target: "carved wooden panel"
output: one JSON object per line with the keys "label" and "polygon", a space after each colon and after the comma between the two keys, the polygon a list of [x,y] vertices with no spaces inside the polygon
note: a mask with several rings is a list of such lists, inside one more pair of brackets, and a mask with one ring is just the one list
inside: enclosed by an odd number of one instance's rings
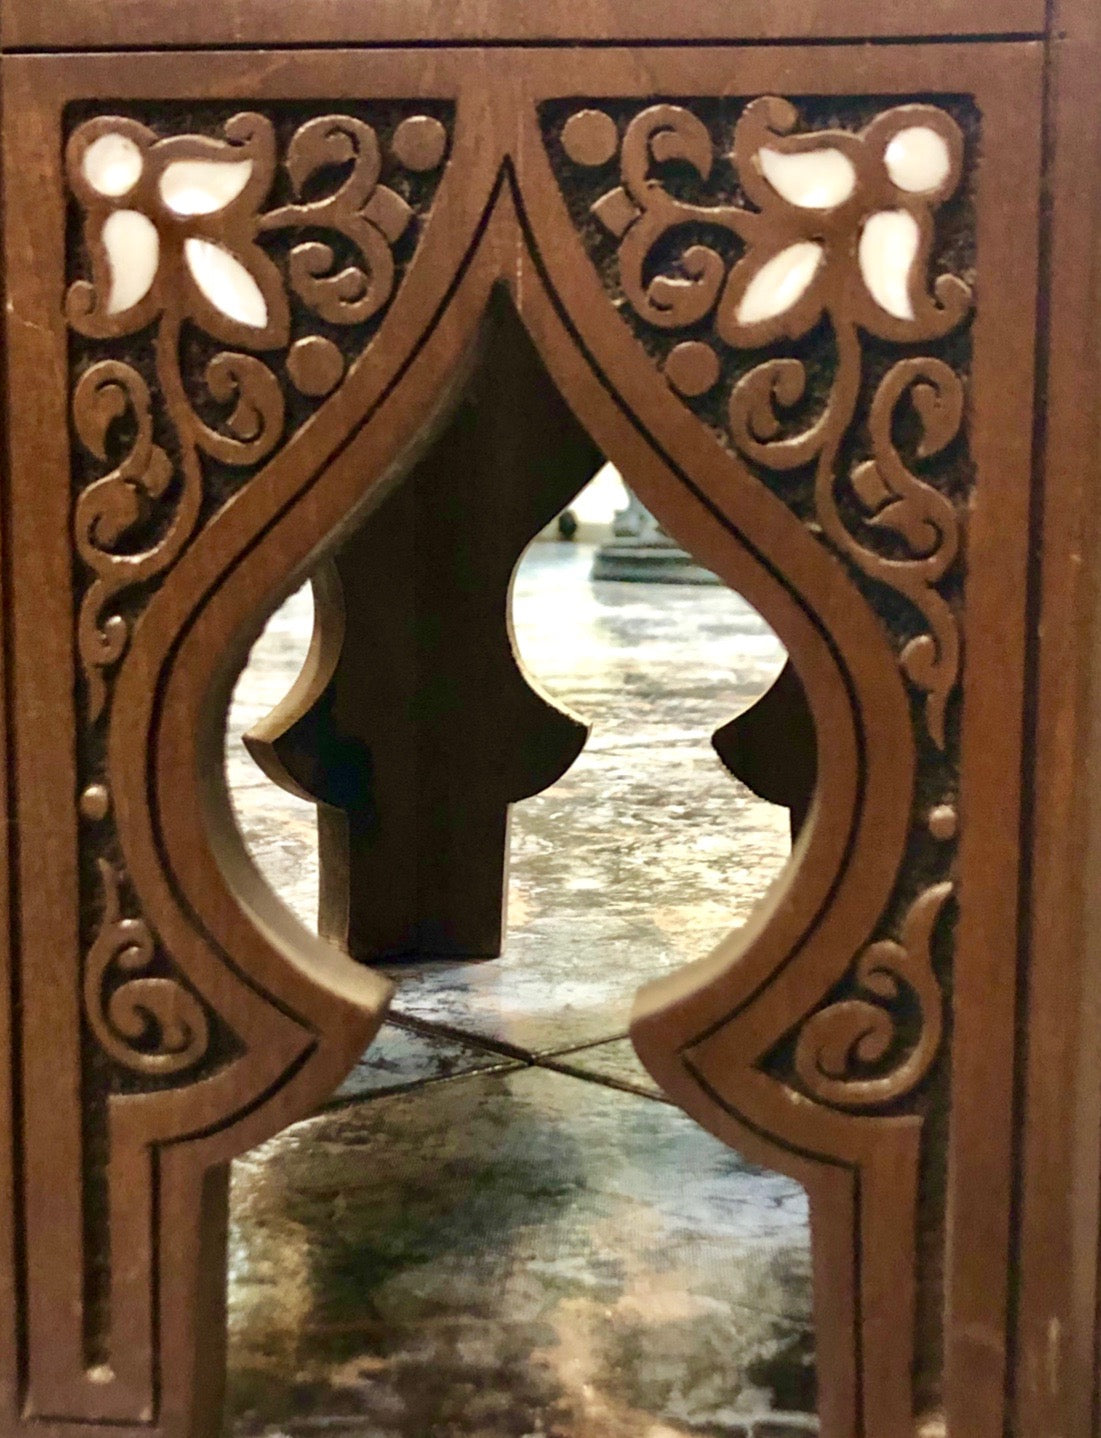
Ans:
{"label": "carved wooden panel", "polygon": [[749,930],[638,998],[632,1033],[641,1056],[673,1099],[724,1140],[805,1183],[812,1201],[822,1431],[829,1438],[992,1438],[1005,1432],[1012,1395],[1014,1152],[1026,755],[1044,46],[1023,38],[1002,43],[860,47],[507,48],[4,58],[8,419],[5,678],[9,689],[13,912],[5,1044],[0,1374],[6,1431],[195,1433],[216,1428],[225,1164],[334,1088],[382,1018],[388,986],[293,927],[254,874],[230,821],[218,757],[229,684],[267,611],[350,525],[387,497],[453,408],[488,308],[505,296],[571,414],[674,536],[759,608],[791,651],[818,733],[817,789],[787,874]]}

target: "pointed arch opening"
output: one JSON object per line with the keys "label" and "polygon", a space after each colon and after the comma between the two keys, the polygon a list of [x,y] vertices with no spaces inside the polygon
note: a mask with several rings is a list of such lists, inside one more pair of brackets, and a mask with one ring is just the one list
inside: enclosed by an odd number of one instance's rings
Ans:
{"label": "pointed arch opening", "polygon": [[[240,1433],[288,1423],[300,1406],[420,1434],[445,1422],[487,1435],[557,1422],[564,1432],[688,1431],[702,1422],[777,1421],[812,1431],[815,1389],[806,1199],[798,1183],[740,1161],[665,1102],[625,1038],[635,988],[704,954],[744,921],[789,859],[791,754],[805,739],[796,707],[772,709],[786,652],[756,610],[721,583],[652,585],[592,578],[595,547],[586,536],[560,542],[556,517],[606,461],[562,400],[509,301],[500,291],[490,307],[466,390],[410,471],[318,573],[277,615],[239,683],[230,734],[237,817],[263,870],[305,918],[319,901],[321,927],[397,984],[390,1021],[329,1109],[238,1162],[232,1208],[230,1418]],[[505,827],[485,866],[461,865],[456,901],[449,832],[474,842],[479,802],[492,782]],[[400,885],[419,875],[403,898],[398,928],[367,930]],[[281,798],[246,768],[240,736],[247,728],[249,750],[285,787]],[[320,896],[310,830],[314,798],[331,811],[322,819]],[[354,878],[349,849],[373,832],[378,844]],[[284,704],[269,707],[306,648],[305,668]],[[450,769],[425,764],[457,732]],[[486,903],[469,904],[472,876],[487,887]]]}

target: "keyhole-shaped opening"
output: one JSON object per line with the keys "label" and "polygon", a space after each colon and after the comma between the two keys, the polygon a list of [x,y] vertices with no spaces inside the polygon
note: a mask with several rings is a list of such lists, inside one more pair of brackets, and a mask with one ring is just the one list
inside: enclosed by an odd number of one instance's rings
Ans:
{"label": "keyhole-shaped opening", "polygon": [[[435,909],[404,950],[374,955],[399,982],[392,1018],[329,1109],[239,1161],[234,1174],[229,1421],[239,1433],[287,1431],[326,1420],[393,1434],[685,1435],[701,1431],[813,1431],[815,1402],[806,1199],[798,1184],[746,1164],[665,1101],[624,1037],[632,995],[641,983],[703,954],[752,912],[788,859],[790,814],[732,777],[715,752],[756,775],[760,790],[784,789],[745,716],[772,690],[786,660],[779,642],[753,608],[721,585],[593,577],[601,540],[610,541],[626,497],[605,472],[578,504],[581,528],[565,542],[552,511],[511,577],[510,632],[525,673],[567,717],[549,732],[512,697],[524,755],[519,781],[562,767],[562,777],[512,804],[500,958],[484,954],[487,912]],[[259,724],[264,745],[288,732],[288,712],[265,732],[264,715],[285,693],[312,638],[313,602],[304,590],[276,614],[238,686],[230,727],[230,782],[239,822],[260,868],[302,918],[316,920],[319,890],[314,805],[304,796],[273,788],[247,761],[239,737]],[[392,812],[408,818],[388,782],[350,749],[338,777],[366,773],[383,797],[321,857],[337,863]],[[344,643],[359,619],[348,611],[349,585],[373,551],[365,528],[336,562],[344,578]],[[474,584],[480,545],[493,556],[494,535],[463,533]],[[411,587],[428,566],[413,543],[403,553]],[[430,867],[415,894],[454,897]],[[332,696],[350,744],[354,694]],[[396,889],[420,860],[389,852]],[[404,749],[411,771],[432,757],[422,738]],[[500,738],[492,722],[459,713],[454,723]],[[331,573],[319,583],[322,618],[333,622]],[[598,473],[603,458],[587,443],[575,462]],[[322,917],[333,900],[333,873],[320,886]],[[390,727],[371,758],[397,753]],[[317,730],[298,733],[298,755],[309,755]],[[454,704],[455,692],[428,688],[430,700]],[[413,654],[440,653],[435,633]],[[377,643],[385,625],[360,629]],[[332,801],[327,823],[346,823]],[[377,671],[394,660],[376,648]]]}

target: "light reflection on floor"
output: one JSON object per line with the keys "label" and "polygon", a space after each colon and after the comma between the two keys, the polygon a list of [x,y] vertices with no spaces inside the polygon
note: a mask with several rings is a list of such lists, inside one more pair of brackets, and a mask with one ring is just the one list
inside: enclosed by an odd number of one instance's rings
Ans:
{"label": "light reflection on floor", "polygon": [[[720,768],[708,736],[763,691],[783,660],[778,643],[748,606],[722,589],[589,584],[586,547],[540,544],[531,551],[517,581],[515,619],[524,659],[546,690],[597,726],[583,757],[556,788],[515,808],[508,952],[493,963],[402,965],[395,1016],[330,1108],[251,1154],[234,1169],[229,1426],[235,1433],[296,1434],[328,1427],[370,1438],[689,1438],[778,1438],[815,1431],[805,1196],[793,1183],[748,1167],[661,1099],[622,1037],[633,992],[644,980],[699,956],[748,914],[785,862],[787,815],[753,798]],[[262,784],[237,737],[287,691],[309,635],[309,596],[299,596],[276,619],[241,682],[231,720],[228,764],[240,825],[266,876],[307,922],[317,901],[313,809]]]}

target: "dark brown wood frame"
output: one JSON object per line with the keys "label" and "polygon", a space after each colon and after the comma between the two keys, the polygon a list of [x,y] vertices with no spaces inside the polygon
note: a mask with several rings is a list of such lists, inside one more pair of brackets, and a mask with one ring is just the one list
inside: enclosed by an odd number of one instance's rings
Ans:
{"label": "dark brown wood frame", "polygon": [[[745,40],[914,35],[906,7],[840,6],[827,29],[806,35],[802,6],[747,17],[731,45],[612,47],[499,46],[252,51],[265,6],[100,7],[71,0],[45,11],[27,1],[4,11],[6,47],[241,44],[233,51],[3,57],[7,421],[4,577],[10,935],[0,1013],[0,1103],[10,1116],[0,1151],[0,1402],[4,1431],[210,1432],[217,1422],[226,1167],[234,1156],[303,1114],[334,1087],[382,1021],[389,986],[294,927],[258,880],[229,821],[219,749],[230,684],[266,613],[396,483],[447,418],[492,295],[507,293],[562,398],[674,536],[761,610],[793,654],[819,733],[817,793],[787,874],[751,926],[698,965],[640,995],[631,1032],[641,1056],[673,1099],[726,1142],[805,1183],[812,1200],[822,1430],[830,1438],[1042,1438],[1096,1435],[1097,1279],[1101,1106],[1096,925],[1088,880],[1094,847],[1096,397],[1093,310],[1099,122],[1093,16],[1068,5],[1051,40],[1033,2],[984,6],[983,25],[948,0],[922,18],[931,35],[991,32],[972,43],[752,46]],[[739,455],[666,380],[634,319],[612,308],[608,274],[592,262],[607,237],[577,216],[630,216],[610,189],[595,210],[559,139],[564,118],[588,106],[634,121],[656,97],[688,115],[783,134],[780,109],[738,120],[759,96],[813,97],[874,116],[913,100],[964,116],[968,207],[951,221],[974,252],[970,352],[946,361],[886,329],[892,361],[917,355],[930,398],[918,458],[944,451],[961,467],[943,477],[966,520],[965,556],[948,604],[962,631],[962,698],[901,657],[890,575],[830,546],[769,480],[764,431]],[[364,104],[428,108],[447,131],[447,159],[392,297],[340,387],[202,524],[132,618],[113,684],[102,782],[88,782],[74,594],[74,459],[96,416],[79,390],[100,361],[76,349],[65,294],[83,264],[63,157],[80,125],[137,104],[163,118],[164,135],[192,135],[207,101],[303,121]],[[117,941],[166,1035],[207,1036],[204,1052],[179,1069],[170,1046],[132,1050],[122,1079],[91,1051],[86,926],[101,921]],[[671,19],[638,10],[617,30],[601,12],[550,7],[539,38],[669,39]],[[358,8],[334,1],[313,13],[318,39],[380,45],[409,38],[390,9],[365,34]],[[447,38],[529,39],[512,9],[460,8]],[[129,877],[104,912],[81,898],[96,862]],[[701,3],[677,38],[714,39],[718,16]],[[966,369],[965,449],[948,417],[963,386],[951,366]],[[885,1042],[870,1058],[857,1050],[871,1008]],[[894,973],[894,994],[867,980],[880,964]],[[96,838],[108,814],[117,848]]]}

